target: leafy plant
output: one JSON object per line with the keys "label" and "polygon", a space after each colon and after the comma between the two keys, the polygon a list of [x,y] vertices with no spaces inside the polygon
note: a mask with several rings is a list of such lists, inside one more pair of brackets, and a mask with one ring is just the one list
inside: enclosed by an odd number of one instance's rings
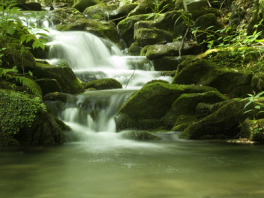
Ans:
{"label": "leafy plant", "polygon": [[264,111],[261,110],[261,106],[257,103],[256,102],[258,98],[264,94],[264,91],[261,92],[256,95],[250,94],[248,94],[249,97],[242,99],[242,101],[246,100],[250,100],[245,104],[244,109],[245,109],[251,104],[253,104],[254,108],[252,109],[250,109],[244,112],[244,114],[251,112],[254,112],[254,117],[255,117],[260,113],[264,113]]}

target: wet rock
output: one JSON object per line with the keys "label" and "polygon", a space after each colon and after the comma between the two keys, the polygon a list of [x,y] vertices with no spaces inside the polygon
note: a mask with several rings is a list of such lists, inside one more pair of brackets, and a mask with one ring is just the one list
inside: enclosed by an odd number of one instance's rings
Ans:
{"label": "wet rock", "polygon": [[139,44],[138,42],[133,42],[135,43],[132,43],[130,47],[128,49],[128,53],[131,55],[135,56],[139,56],[140,54],[140,52],[142,48]]}
{"label": "wet rock", "polygon": [[186,57],[184,56],[180,57],[172,56],[162,56],[164,57],[153,59],[152,62],[155,69],[155,71],[172,71],[177,70],[178,65],[183,61],[184,61]]}
{"label": "wet rock", "polygon": [[198,9],[196,8],[208,7],[209,5],[208,6],[208,1],[206,0],[183,0],[183,4],[186,11],[190,12],[196,10]]}
{"label": "wet rock", "polygon": [[141,54],[139,55],[143,56],[145,55],[149,60],[160,58],[164,56],[178,56],[179,54],[179,50],[181,49],[181,53],[183,55],[193,54],[197,54],[199,51],[200,50],[198,46],[190,44],[189,44],[185,42],[182,48],[182,50],[181,48],[182,44],[182,42],[174,42],[172,43],[168,43],[164,45],[160,44],[154,45],[145,46],[141,51]]}
{"label": "wet rock", "polygon": [[37,11],[41,11],[42,6],[41,5],[40,3],[36,2],[30,2],[23,4],[19,4],[19,5],[18,7],[24,10]]}
{"label": "wet rock", "polygon": [[60,92],[52,92],[54,93],[49,93],[43,96],[43,101],[60,101],[64,103],[68,102],[67,101],[67,94]]}
{"label": "wet rock", "polygon": [[264,142],[264,119],[261,119],[253,120],[248,119],[244,121],[241,126],[241,132],[238,134],[239,138],[247,138],[249,140],[260,142]]}
{"label": "wet rock", "polygon": [[122,138],[134,140],[160,140],[161,138],[150,133],[146,131],[123,131],[121,135]]}
{"label": "wet rock", "polygon": [[226,94],[231,97],[246,97],[249,92],[250,94],[252,89],[251,84],[252,75],[250,71],[243,70],[237,69],[232,69],[220,67],[214,63],[207,60],[198,60],[187,65],[178,73],[175,76],[172,83],[179,84],[192,84],[208,86],[217,88],[220,92]]}
{"label": "wet rock", "polygon": [[174,1],[170,0],[162,0],[158,1],[152,0],[143,0],[136,8],[129,13],[129,17],[142,14],[152,13],[156,13],[165,12],[169,10],[170,8],[174,8]]}
{"label": "wet rock", "polygon": [[58,82],[60,86],[62,91],[68,93],[79,93],[84,91],[84,90],[81,84],[78,80],[70,67],[66,66],[53,66],[48,64],[40,63],[38,62],[35,70],[33,71],[34,75],[35,76],[40,79],[43,78],[54,79]]}
{"label": "wet rock", "polygon": [[36,80],[37,83],[40,87],[42,91],[42,94],[45,95],[49,93],[56,92],[62,92],[61,87],[57,81],[58,80],[52,79],[40,79]]}
{"label": "wet rock", "polygon": [[170,32],[163,30],[157,29],[142,28],[138,29],[135,29],[134,35],[134,39],[142,46],[157,44],[162,43],[167,43],[172,41],[174,36],[174,34]]}
{"label": "wet rock", "polygon": [[135,4],[126,4],[114,10],[109,13],[109,18],[110,20],[114,20],[116,24],[117,23],[121,21],[123,17],[127,16],[137,5]]}
{"label": "wet rock", "polygon": [[89,19],[105,20],[109,20],[110,19],[109,16],[110,13],[118,7],[115,5],[110,6],[106,4],[102,3],[92,6],[89,7],[84,10],[83,14]]}
{"label": "wet rock", "polygon": [[86,89],[90,89],[93,88],[97,90],[110,89],[117,89],[122,88],[122,87],[121,83],[114,79],[108,78],[104,79],[102,79],[91,81],[92,82],[83,83],[83,87]]}
{"label": "wet rock", "polygon": [[46,107],[41,99],[33,96],[12,91],[4,90],[0,90],[0,115],[2,118],[0,121],[0,144],[5,145],[13,145],[13,144],[25,146],[40,145],[52,145],[59,144],[63,143],[63,136],[62,131],[60,127],[55,120],[51,115],[47,113]]}
{"label": "wet rock", "polygon": [[123,105],[116,116],[117,126],[118,130],[131,128],[142,129],[152,129],[164,126],[164,124],[160,120],[170,109],[173,103],[181,94],[186,93],[201,93],[214,90],[216,89],[212,88],[200,86],[184,85],[173,85],[168,83],[158,82],[148,83],[137,92],[131,96],[129,100]]}
{"label": "wet rock", "polygon": [[74,8],[80,11],[81,12],[83,12],[86,8],[97,4],[101,2],[98,0],[79,0],[73,5],[73,9]]}
{"label": "wet rock", "polygon": [[119,32],[121,39],[123,39],[125,43],[129,46],[134,42],[135,42],[134,37],[134,24],[139,21],[146,20],[153,20],[154,18],[154,16],[150,14],[144,14],[142,15],[138,15],[130,17],[128,17],[125,19],[119,22],[117,26],[118,26]]}
{"label": "wet rock", "polygon": [[[241,101],[241,99],[232,99],[228,103],[224,105],[218,110],[198,122],[195,123],[186,128],[180,136],[181,138],[190,139],[224,139],[235,138],[240,131],[239,124],[243,122],[249,115],[243,113],[248,109],[244,109],[245,104],[249,101]],[[247,108],[253,108],[252,107]]]}
{"label": "wet rock", "polygon": [[[205,103],[213,104],[222,101],[228,100],[228,98],[227,98],[217,91],[208,91],[210,92],[200,93],[191,93],[183,94],[175,100],[170,109],[162,119],[163,122],[167,125],[171,127],[176,127],[184,123],[190,123],[189,119],[190,117],[195,118],[191,119],[191,123],[195,120],[195,121],[199,120],[196,117],[196,108],[198,104],[202,102]],[[184,118],[188,117],[188,120],[184,119]]]}

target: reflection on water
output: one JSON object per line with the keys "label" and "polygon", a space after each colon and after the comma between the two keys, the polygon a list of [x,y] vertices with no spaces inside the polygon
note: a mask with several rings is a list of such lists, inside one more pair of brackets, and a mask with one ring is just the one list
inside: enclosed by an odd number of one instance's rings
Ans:
{"label": "reflection on water", "polygon": [[136,142],[128,140],[118,141],[116,137],[112,143],[101,147],[105,142],[97,142],[97,146],[83,142],[65,144],[61,147],[26,149],[0,149],[0,197],[9,198],[85,198],[121,198],[125,197],[132,198],[172,198],[176,197],[185,198],[246,198],[250,197],[259,198],[264,196],[264,174],[263,170],[264,164],[263,154],[264,150],[263,145],[232,145],[223,143],[190,141],[179,141],[168,137],[176,134],[166,134],[164,140],[160,142]]}

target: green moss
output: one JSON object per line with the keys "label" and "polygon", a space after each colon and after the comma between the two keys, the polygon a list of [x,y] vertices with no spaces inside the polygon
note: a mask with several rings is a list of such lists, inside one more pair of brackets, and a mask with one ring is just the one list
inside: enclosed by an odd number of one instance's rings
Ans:
{"label": "green moss", "polygon": [[115,89],[122,88],[122,87],[121,83],[114,79],[108,78],[104,79],[101,79],[92,81],[87,83],[83,83],[84,88],[87,89],[94,88],[98,90],[109,89]]}
{"label": "green moss", "polygon": [[25,126],[30,127],[32,124],[38,112],[45,112],[47,111],[46,107],[42,101],[39,97],[34,97],[30,95],[24,94],[23,95],[16,92],[11,91],[7,90],[0,90],[0,130],[5,133],[11,135],[19,133],[20,129],[21,128]]}
{"label": "green moss", "polygon": [[139,140],[159,140],[162,138],[159,138],[159,137],[152,134],[146,131],[125,131],[127,132],[122,132],[122,137],[126,139]]}

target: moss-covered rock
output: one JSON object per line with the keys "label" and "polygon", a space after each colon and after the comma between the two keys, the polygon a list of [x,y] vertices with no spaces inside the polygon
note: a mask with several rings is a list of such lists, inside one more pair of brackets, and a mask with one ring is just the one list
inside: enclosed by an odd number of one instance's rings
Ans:
{"label": "moss-covered rock", "polygon": [[160,44],[154,45],[145,46],[141,51],[141,54],[139,55],[144,56],[144,54],[147,58],[152,60],[153,59],[160,58],[164,56],[178,56],[179,54],[179,50],[181,49],[181,53],[182,55],[195,54],[199,53],[200,52],[196,50],[196,46],[190,45],[189,44],[185,42],[182,48],[182,50],[181,48],[182,44],[182,42],[174,42],[172,43],[168,43],[164,45]]}
{"label": "moss-covered rock", "polygon": [[147,28],[142,28],[138,29],[135,29],[134,34],[134,39],[142,46],[151,45],[155,44],[172,42],[174,35],[172,32],[167,31],[154,28],[153,29]]}
{"label": "moss-covered rock", "polygon": [[33,71],[34,75],[35,76],[40,79],[42,78],[55,79],[59,84],[61,88],[62,92],[71,93],[79,93],[84,91],[83,87],[76,77],[71,68],[67,66],[54,66],[47,64],[40,63],[38,62],[35,70]]}
{"label": "moss-covered rock", "polygon": [[122,138],[126,139],[137,140],[160,140],[161,138],[150,133],[146,131],[123,131],[121,135],[122,137]]}
{"label": "moss-covered rock", "polygon": [[7,48],[3,51],[3,56],[1,57],[2,63],[1,67],[4,68],[11,69],[15,66],[16,66],[18,70],[27,72],[28,71],[32,71],[34,70],[36,66],[36,62],[34,57],[27,49],[26,51],[22,53],[20,52],[21,46],[20,44],[12,43],[8,43],[3,47]]}
{"label": "moss-covered rock", "polygon": [[213,104],[222,101],[228,100],[227,98],[217,91],[208,91],[210,92],[200,93],[191,93],[183,94],[175,100],[170,109],[162,119],[163,122],[167,125],[171,127],[173,126],[175,127],[179,125],[184,123],[189,122],[188,118],[186,121],[179,116],[191,116],[196,117],[196,108],[198,104],[202,102],[205,103]]}
{"label": "moss-covered rock", "polygon": [[216,91],[216,89],[208,87],[201,86],[183,85],[173,85],[168,83],[158,82],[154,82],[150,84],[147,84],[141,89],[133,95],[130,98],[121,108],[118,113],[116,117],[117,125],[118,130],[131,128],[138,129],[150,129],[154,129],[159,127],[163,127],[165,124],[159,121],[169,110],[174,101],[183,93],[201,93],[209,91]]}
{"label": "moss-covered rock", "polygon": [[122,88],[122,84],[116,80],[111,78],[105,78],[107,79],[102,79],[91,81],[92,82],[83,83],[83,87],[86,89],[95,88],[96,90],[111,89],[117,89]]}
{"label": "moss-covered rock", "polygon": [[79,0],[73,5],[73,9],[74,8],[80,11],[81,12],[83,12],[86,8],[97,4],[101,2],[98,0]]}
{"label": "moss-covered rock", "polygon": [[20,4],[17,6],[23,10],[37,11],[41,11],[42,6],[41,5],[40,3],[36,2],[29,2],[24,4]]}
{"label": "moss-covered rock", "polygon": [[114,23],[115,22],[107,21],[101,21],[89,19],[87,19],[83,18],[85,19],[80,19],[73,22],[74,23],[64,25],[60,25],[56,26],[58,30],[63,31],[86,31],[95,35],[99,37],[102,37],[110,40],[115,43],[117,43],[119,42],[119,38],[116,26]]}
{"label": "moss-covered rock", "polygon": [[[241,101],[241,99],[234,99],[229,102],[210,115],[199,121],[191,125],[186,129],[184,131],[180,136],[181,138],[190,139],[219,139],[225,138],[223,139],[235,138],[240,131],[239,125],[249,116],[243,112],[245,112],[244,106],[249,101]],[[251,106],[247,108],[253,108]]]}
{"label": "moss-covered rock", "polygon": [[43,101],[60,101],[64,103],[68,102],[67,101],[67,94],[60,92],[56,92],[52,93],[49,93],[43,96]]}
{"label": "moss-covered rock", "polygon": [[241,132],[239,133],[237,138],[247,138],[247,139],[259,142],[264,142],[264,119],[252,120],[246,119],[241,125]]}
{"label": "moss-covered rock", "polygon": [[138,15],[130,17],[125,18],[125,19],[119,22],[117,26],[118,26],[120,36],[124,41],[127,45],[128,46],[130,46],[135,41],[133,37],[134,37],[134,24],[139,21],[146,20],[153,20],[154,18],[154,16],[150,14],[144,14],[142,15]]}
{"label": "moss-covered rock", "polygon": [[252,76],[251,72],[245,70],[241,70],[237,69],[237,70],[226,68],[220,67],[214,63],[207,60],[198,60],[187,65],[178,73],[175,76],[172,83],[179,84],[193,84],[209,86],[217,88],[220,92],[228,95],[231,97],[246,97],[249,92],[250,94],[252,89],[251,86],[251,80]]}
{"label": "moss-covered rock", "polygon": [[109,19],[116,21],[114,22],[116,23],[120,22],[121,19],[129,14],[129,12],[130,12],[138,5],[131,3],[133,4],[128,3],[128,4],[123,5],[120,7],[116,9],[109,13]]}
{"label": "moss-covered rock", "polygon": [[16,143],[16,145],[48,145],[61,144],[63,141],[63,136],[62,131],[56,121],[51,115],[47,113],[46,107],[43,102],[39,97],[34,97],[29,95],[7,90],[0,90],[0,130],[1,134],[0,143],[2,145],[8,145]]}
{"label": "moss-covered rock", "polygon": [[40,87],[42,91],[42,94],[45,95],[49,93],[56,92],[62,92],[61,87],[57,81],[58,80],[52,79],[40,79],[36,80],[36,82]]}
{"label": "moss-covered rock", "polygon": [[186,59],[187,56],[178,57],[174,56],[162,56],[164,57],[153,59],[152,62],[155,69],[155,71],[172,71],[177,70],[179,64]]}
{"label": "moss-covered rock", "polygon": [[115,5],[110,6],[104,3],[100,3],[93,6],[88,7],[84,10],[83,14],[87,16],[87,18],[91,19],[104,20],[109,20],[109,13],[110,13],[118,7]]}
{"label": "moss-covered rock", "polygon": [[174,1],[170,0],[157,0],[159,1],[151,0],[143,0],[136,8],[129,13],[129,17],[131,16],[143,14],[150,13],[154,12],[155,13],[165,12],[170,9],[168,8],[174,7]]}
{"label": "moss-covered rock", "polygon": [[135,56],[139,56],[140,54],[140,52],[142,48],[139,44],[138,42],[133,42],[135,43],[132,43],[130,47],[128,49],[128,53],[131,55]]}

